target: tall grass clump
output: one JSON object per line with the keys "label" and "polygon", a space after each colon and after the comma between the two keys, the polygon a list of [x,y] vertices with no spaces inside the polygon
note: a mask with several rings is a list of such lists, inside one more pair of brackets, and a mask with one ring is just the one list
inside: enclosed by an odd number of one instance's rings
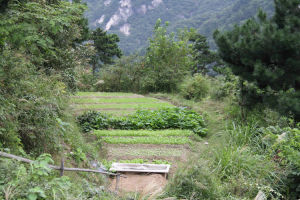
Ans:
{"label": "tall grass clump", "polygon": [[178,170],[177,172],[168,185],[165,194],[162,196],[169,196],[176,197],[180,199],[192,199],[196,200],[205,199],[218,199],[221,195],[221,191],[218,187],[220,186],[219,181],[216,177],[214,173],[207,168],[207,163],[202,163],[194,161],[185,167]]}
{"label": "tall grass clump", "polygon": [[284,184],[283,180],[285,176],[284,168],[280,169],[280,164],[274,161],[273,157],[266,154],[266,150],[259,150],[267,147],[258,142],[262,137],[259,136],[259,129],[255,124],[243,125],[233,124],[226,132],[225,138],[226,143],[222,143],[218,142],[210,146],[201,153],[201,157],[194,158],[193,165],[179,171],[170,182],[166,192],[167,196],[176,196],[177,198],[194,199],[253,199],[259,191],[263,191],[268,199],[281,199],[284,193]]}

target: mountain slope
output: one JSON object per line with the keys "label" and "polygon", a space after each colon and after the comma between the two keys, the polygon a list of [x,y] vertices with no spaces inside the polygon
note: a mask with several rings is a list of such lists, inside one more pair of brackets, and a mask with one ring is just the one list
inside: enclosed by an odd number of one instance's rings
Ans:
{"label": "mountain slope", "polygon": [[209,37],[212,46],[214,45],[211,39],[212,34],[215,29],[230,29],[234,24],[239,23],[255,15],[260,7],[269,14],[273,12],[273,1],[271,0],[211,0],[182,0],[178,1],[170,0],[85,0],[89,8],[87,15],[91,28],[100,27],[107,30],[111,33],[115,33],[119,35],[121,40],[120,45],[124,52],[128,54],[138,49],[143,49],[146,45],[149,37],[151,37],[153,28],[157,19],[160,18],[164,21],[170,21],[170,31],[175,31],[179,28],[190,27],[196,28],[199,32]]}

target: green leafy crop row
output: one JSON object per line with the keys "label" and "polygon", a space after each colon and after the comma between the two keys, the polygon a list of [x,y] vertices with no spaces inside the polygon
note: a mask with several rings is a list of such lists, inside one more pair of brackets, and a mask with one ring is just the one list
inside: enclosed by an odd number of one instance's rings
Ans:
{"label": "green leafy crop row", "polygon": [[165,136],[163,137],[170,136],[189,136],[193,134],[193,132],[189,130],[159,130],[155,131],[147,130],[95,130],[93,133],[94,135],[99,136],[121,136],[126,137],[132,136],[136,137],[157,136]]}
{"label": "green leafy crop row", "polygon": [[194,111],[183,108],[164,108],[157,110],[142,110],[135,113],[126,117],[115,117],[108,115],[103,114],[99,112],[90,111],[82,115],[77,118],[78,122],[84,131],[87,132],[93,130],[113,129],[130,130],[148,129],[151,130],[174,129],[184,129],[191,130],[195,133],[201,136],[205,136],[207,131],[205,127],[205,123],[203,117],[199,114]]}

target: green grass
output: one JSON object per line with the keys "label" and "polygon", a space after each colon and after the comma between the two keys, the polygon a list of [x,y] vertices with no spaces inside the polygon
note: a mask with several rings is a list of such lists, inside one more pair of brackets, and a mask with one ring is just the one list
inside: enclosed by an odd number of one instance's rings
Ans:
{"label": "green grass", "polygon": [[164,102],[162,103],[154,103],[136,104],[74,104],[73,107],[77,109],[92,109],[90,110],[97,109],[156,109],[170,107],[175,107],[169,103],[164,103]]}
{"label": "green grass", "polygon": [[160,101],[160,100],[153,98],[129,98],[123,97],[125,98],[110,98],[112,99],[104,98],[73,98],[71,101],[71,103],[83,104],[86,103],[157,103],[155,102],[159,103]]}
{"label": "green grass", "polygon": [[146,137],[153,136],[151,137],[158,136],[166,137],[169,136],[190,136],[194,133],[192,131],[186,130],[161,130],[157,131],[143,130],[95,130],[94,133],[94,135],[99,136],[115,136],[126,137],[130,136],[139,137]]}
{"label": "green grass", "polygon": [[106,97],[113,96],[111,97],[116,96],[130,96],[135,95],[137,94],[129,93],[113,92],[112,93],[100,92],[77,92],[75,96],[104,96]]}
{"label": "green grass", "polygon": [[[139,96],[137,94],[116,92],[112,93],[100,92],[78,92],[71,100],[70,102],[72,105],[74,112],[78,115],[82,114],[86,111],[91,110],[96,110],[107,114],[111,114],[115,116],[125,116],[133,113],[137,110],[152,110],[169,107],[174,107],[173,105],[167,102],[164,102],[156,98]],[[109,98],[100,98],[102,97],[111,97]],[[76,96],[80,97],[82,98],[76,98]],[[94,97],[101,97],[99,98],[92,98]],[[117,96],[119,98],[113,98]]]}
{"label": "green grass", "polygon": [[[159,93],[157,94],[151,94],[148,96],[152,97],[166,100],[177,106],[187,107],[195,111],[204,115],[206,120],[208,132],[207,133],[208,137],[215,135],[223,134],[226,126],[226,122],[228,121],[228,115],[225,111],[225,107],[231,104],[228,101],[228,99],[224,99],[223,101],[219,101],[208,98],[198,102],[196,102],[192,100],[187,100],[177,94],[167,94]],[[217,137],[218,143],[220,138],[218,138]]]}
{"label": "green grass", "polygon": [[[135,113],[137,111],[135,110],[105,110],[101,111],[97,111],[99,112],[107,114],[110,114],[114,116],[124,116]],[[82,115],[80,114],[85,114],[83,113],[90,110],[88,109],[83,109],[79,111],[77,111],[75,110],[77,116]]]}
{"label": "green grass", "polygon": [[190,139],[187,137],[155,137],[151,136],[153,137],[103,137],[102,140],[107,143],[112,144],[174,144],[178,145],[182,144],[186,144],[190,142]]}

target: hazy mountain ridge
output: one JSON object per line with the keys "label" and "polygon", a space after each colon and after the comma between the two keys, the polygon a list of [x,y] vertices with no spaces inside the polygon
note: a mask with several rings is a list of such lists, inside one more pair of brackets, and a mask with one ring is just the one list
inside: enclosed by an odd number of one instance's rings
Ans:
{"label": "hazy mountain ridge", "polygon": [[120,45],[123,50],[127,53],[143,48],[147,43],[148,39],[152,34],[153,27],[157,19],[160,18],[164,21],[170,21],[170,30],[174,31],[179,28],[190,27],[196,28],[199,32],[211,38],[212,33],[216,29],[228,29],[237,23],[239,23],[255,15],[260,7],[269,14],[273,12],[273,1],[259,0],[182,0],[178,1],[170,0],[86,0],[89,8],[87,15],[91,28],[100,27],[109,31],[109,32],[118,34],[121,40]]}

